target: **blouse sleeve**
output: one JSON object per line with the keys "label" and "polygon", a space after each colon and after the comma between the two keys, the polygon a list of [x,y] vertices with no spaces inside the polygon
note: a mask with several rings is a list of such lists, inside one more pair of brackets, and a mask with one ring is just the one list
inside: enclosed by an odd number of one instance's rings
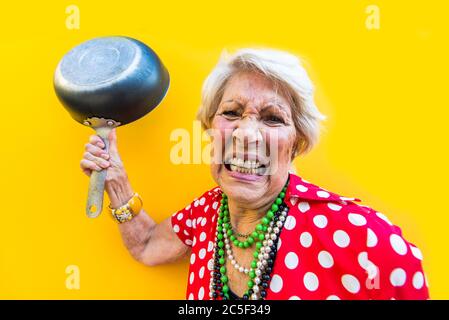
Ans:
{"label": "blouse sleeve", "polygon": [[367,240],[367,254],[368,260],[371,264],[371,272],[368,271],[368,276],[367,285],[369,282],[373,299],[420,300],[425,299],[429,299],[429,295],[426,278],[423,270],[422,263],[423,258],[420,250],[415,246],[404,238],[400,228],[394,225],[381,213],[375,211],[371,213],[372,219],[368,219]]}
{"label": "blouse sleeve", "polygon": [[192,247],[193,240],[194,234],[193,236],[194,227],[193,225],[196,221],[193,216],[193,212],[194,204],[197,200],[196,198],[193,202],[184,208],[174,213],[171,218],[171,222],[173,230],[181,241],[188,246]]}

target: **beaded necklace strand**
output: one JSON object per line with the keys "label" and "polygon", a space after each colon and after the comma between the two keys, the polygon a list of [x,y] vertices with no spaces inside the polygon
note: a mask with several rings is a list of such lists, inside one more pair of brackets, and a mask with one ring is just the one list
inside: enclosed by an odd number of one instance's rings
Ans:
{"label": "beaded necklace strand", "polygon": [[[213,270],[211,271],[210,290],[210,299],[221,299],[225,300],[230,299],[229,292],[228,278],[226,274],[226,266],[225,252],[232,266],[239,271],[248,275],[249,279],[247,284],[248,288],[243,296],[243,300],[257,300],[266,298],[266,289],[268,288],[277,251],[277,244],[279,239],[279,235],[282,229],[288,213],[288,206],[284,203],[285,194],[288,184],[289,178],[284,187],[270,208],[252,233],[243,241],[238,240],[234,234],[230,221],[230,217],[227,197],[223,192],[217,221],[217,225],[214,250],[213,254],[214,262]],[[234,258],[232,250],[232,245],[240,248],[245,249],[255,246],[255,249],[250,267],[241,266]]]}

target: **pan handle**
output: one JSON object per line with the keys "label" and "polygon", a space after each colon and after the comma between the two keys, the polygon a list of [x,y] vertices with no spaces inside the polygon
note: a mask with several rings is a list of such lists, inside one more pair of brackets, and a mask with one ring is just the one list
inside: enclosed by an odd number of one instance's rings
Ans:
{"label": "pan handle", "polygon": [[[105,183],[107,172],[106,168],[100,171],[93,170],[90,177],[88,194],[86,210],[86,213],[89,218],[95,218],[99,216],[102,211]],[[109,151],[109,134],[112,129],[111,127],[97,127],[96,130],[96,134],[103,140],[105,147],[104,149],[107,154]]]}

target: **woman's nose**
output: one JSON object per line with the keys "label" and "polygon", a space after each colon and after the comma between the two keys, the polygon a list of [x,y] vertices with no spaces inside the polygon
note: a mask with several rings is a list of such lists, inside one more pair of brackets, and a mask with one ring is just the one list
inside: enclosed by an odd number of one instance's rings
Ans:
{"label": "woman's nose", "polygon": [[234,141],[248,148],[251,144],[257,145],[261,143],[263,139],[259,126],[256,120],[246,118],[240,121],[237,128],[233,132],[232,136]]}

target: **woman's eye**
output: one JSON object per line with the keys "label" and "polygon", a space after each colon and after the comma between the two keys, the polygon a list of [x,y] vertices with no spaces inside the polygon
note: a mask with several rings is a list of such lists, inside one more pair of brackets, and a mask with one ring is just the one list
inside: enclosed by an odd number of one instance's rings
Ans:
{"label": "woman's eye", "polygon": [[235,111],[227,110],[229,111],[224,111],[222,114],[226,116],[233,117],[237,117],[238,115],[239,114]]}
{"label": "woman's eye", "polygon": [[284,123],[284,122],[280,117],[274,116],[270,116],[266,118],[266,121],[270,122],[279,123]]}

